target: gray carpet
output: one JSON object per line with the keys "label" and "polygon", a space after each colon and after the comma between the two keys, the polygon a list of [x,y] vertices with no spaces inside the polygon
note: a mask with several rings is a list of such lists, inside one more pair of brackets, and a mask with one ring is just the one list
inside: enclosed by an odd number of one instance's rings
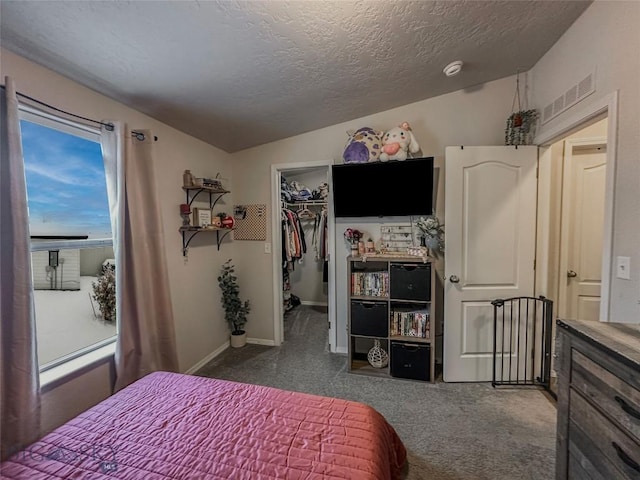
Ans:
{"label": "gray carpet", "polygon": [[328,350],[326,316],[313,307],[300,306],[285,316],[285,343],[280,348],[252,345],[239,349],[228,349],[197,372],[197,375],[270,386],[291,390],[358,401],[371,405],[385,416],[398,433],[407,448],[409,460],[406,476],[409,480],[428,479],[446,480],[489,479],[550,479],[554,478],[556,409],[552,399],[538,390],[494,389],[488,384],[426,383],[406,380],[369,377],[347,373],[345,355],[331,354]]}

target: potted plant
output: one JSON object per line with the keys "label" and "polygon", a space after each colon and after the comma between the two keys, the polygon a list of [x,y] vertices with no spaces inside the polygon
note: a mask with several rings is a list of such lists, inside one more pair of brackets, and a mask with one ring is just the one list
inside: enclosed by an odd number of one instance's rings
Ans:
{"label": "potted plant", "polygon": [[111,265],[103,267],[102,273],[98,276],[96,281],[92,283],[92,287],[93,293],[92,297],[98,304],[103,319],[108,322],[112,323],[116,321],[116,297],[115,274],[115,268]]}
{"label": "potted plant", "polygon": [[436,258],[439,253],[444,251],[444,225],[440,223],[439,219],[435,216],[429,216],[427,217],[420,217],[420,219],[416,221],[416,225],[420,231],[421,244],[429,249]]}
{"label": "potted plant", "polygon": [[239,294],[239,287],[235,273],[234,266],[229,258],[222,266],[220,275],[218,279],[219,286],[222,292],[222,304],[225,311],[225,318],[231,329],[231,346],[235,348],[241,347],[246,344],[246,334],[244,327],[247,320],[247,315],[250,311],[250,305],[248,300],[241,302]]}

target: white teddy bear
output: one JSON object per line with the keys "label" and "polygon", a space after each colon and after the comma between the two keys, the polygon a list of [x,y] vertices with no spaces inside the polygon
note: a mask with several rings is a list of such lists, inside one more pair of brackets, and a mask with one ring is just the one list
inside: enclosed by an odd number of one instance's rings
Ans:
{"label": "white teddy bear", "polygon": [[380,161],[397,160],[406,160],[408,156],[407,152],[416,153],[421,149],[415,138],[408,122],[403,122],[399,127],[395,127],[385,133],[382,139],[383,146],[380,156]]}

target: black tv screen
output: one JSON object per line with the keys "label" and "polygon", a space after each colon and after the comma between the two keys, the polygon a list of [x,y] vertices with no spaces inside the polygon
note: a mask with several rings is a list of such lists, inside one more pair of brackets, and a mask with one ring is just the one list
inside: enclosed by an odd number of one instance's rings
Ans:
{"label": "black tv screen", "polygon": [[390,216],[431,215],[433,208],[433,157],[428,157],[401,161],[376,162],[357,164],[332,165],[334,212],[335,217],[373,217]]}

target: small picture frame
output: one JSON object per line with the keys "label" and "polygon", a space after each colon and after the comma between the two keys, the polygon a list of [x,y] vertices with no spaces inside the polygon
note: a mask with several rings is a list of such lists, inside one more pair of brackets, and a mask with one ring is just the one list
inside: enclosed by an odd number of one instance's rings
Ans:
{"label": "small picture frame", "polygon": [[212,224],[212,213],[211,209],[199,208],[193,208],[193,225],[198,227],[205,228]]}

